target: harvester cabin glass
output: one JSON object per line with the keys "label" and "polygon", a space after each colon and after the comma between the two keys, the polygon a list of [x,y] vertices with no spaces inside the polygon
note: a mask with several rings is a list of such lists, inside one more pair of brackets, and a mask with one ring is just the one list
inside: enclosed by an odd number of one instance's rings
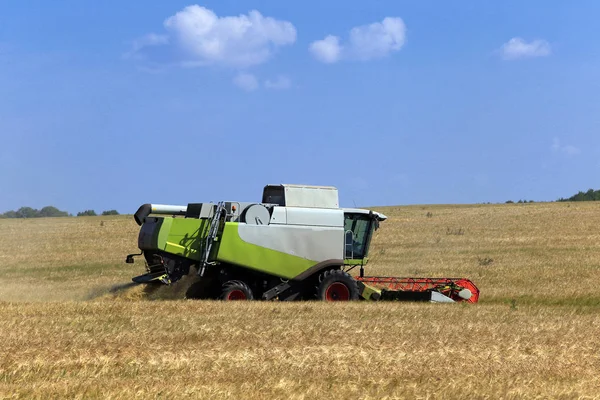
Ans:
{"label": "harvester cabin glass", "polygon": [[345,213],[344,229],[346,233],[346,250],[345,259],[362,259],[366,257],[370,235],[372,219],[367,215],[363,214]]}

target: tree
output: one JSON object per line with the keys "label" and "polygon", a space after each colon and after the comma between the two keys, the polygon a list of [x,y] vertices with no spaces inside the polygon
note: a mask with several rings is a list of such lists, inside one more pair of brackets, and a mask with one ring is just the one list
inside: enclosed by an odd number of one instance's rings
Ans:
{"label": "tree", "polygon": [[114,210],[110,210],[104,211],[102,213],[103,216],[115,215],[119,215],[118,211],[113,209]]}
{"label": "tree", "polygon": [[8,211],[3,214],[0,214],[0,218],[27,218],[50,217],[59,217],[70,216],[67,212],[59,210],[59,209],[53,206],[46,206],[40,210],[34,209],[30,207],[22,207],[15,211]]}
{"label": "tree", "polygon": [[93,210],[86,210],[82,212],[78,212],[77,214],[78,218],[80,216],[95,216],[97,215],[95,211]]}
{"label": "tree", "polygon": [[60,211],[58,208],[51,206],[46,206],[41,209],[38,214],[39,217],[59,217],[68,216],[68,213],[64,211]]}
{"label": "tree", "polygon": [[33,218],[38,217],[38,210],[34,209],[30,207],[20,207],[16,212],[16,218]]}
{"label": "tree", "polygon": [[599,201],[600,199],[600,190],[596,190],[590,189],[586,192],[580,191],[576,194],[566,199],[562,198],[558,199],[559,202],[570,201]]}

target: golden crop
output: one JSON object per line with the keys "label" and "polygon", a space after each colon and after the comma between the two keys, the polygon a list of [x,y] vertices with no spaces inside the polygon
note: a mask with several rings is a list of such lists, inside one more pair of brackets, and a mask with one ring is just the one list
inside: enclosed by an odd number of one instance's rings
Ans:
{"label": "golden crop", "polygon": [[376,275],[468,277],[482,290],[479,304],[465,304],[270,302],[225,302],[163,299],[181,297],[189,280],[151,293],[141,287],[125,287],[131,277],[144,271],[142,264],[124,264],[124,255],[136,252],[138,227],[130,217],[87,217],[27,220],[0,220],[0,339],[0,398],[246,398],[250,399],[511,398],[549,398],[582,399],[600,398],[600,217],[600,203],[551,203],[541,204],[394,207],[377,209],[390,216],[375,236],[366,273]]}

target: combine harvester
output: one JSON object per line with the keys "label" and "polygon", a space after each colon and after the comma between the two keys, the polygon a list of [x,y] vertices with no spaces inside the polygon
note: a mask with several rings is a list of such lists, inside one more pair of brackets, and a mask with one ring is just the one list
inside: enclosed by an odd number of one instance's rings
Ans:
{"label": "combine harvester", "polygon": [[[339,207],[338,192],[335,187],[292,185],[266,185],[261,203],[226,201],[215,203],[191,203],[185,206],[146,204],[141,206],[133,217],[141,228],[137,244],[142,253],[128,255],[125,262],[133,263],[136,256],[144,256],[147,273],[132,279],[137,283],[159,283],[170,285],[195,269],[203,288],[204,297],[226,300],[304,300],[315,299],[331,301],[363,300],[390,300],[477,303],[480,291],[470,280],[462,278],[419,278],[371,277],[363,275],[371,239],[380,222],[387,219],[386,215],[370,210]],[[359,266],[359,276],[354,277],[348,272]]]}

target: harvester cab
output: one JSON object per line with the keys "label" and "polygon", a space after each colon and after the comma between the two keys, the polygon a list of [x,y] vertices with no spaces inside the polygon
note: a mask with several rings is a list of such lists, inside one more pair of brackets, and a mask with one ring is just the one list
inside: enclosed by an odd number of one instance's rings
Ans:
{"label": "harvester cab", "polygon": [[[152,284],[160,283],[169,285],[194,271],[202,285],[202,297],[229,300],[251,299],[278,300],[316,299],[327,300],[402,300],[448,302],[464,301],[477,302],[479,291],[472,282],[463,278],[422,278],[366,277],[364,272],[373,233],[387,217],[377,211],[354,208],[340,208],[337,188],[328,186],[286,185],[266,185],[260,202],[221,201],[216,203],[191,203],[185,206],[150,204],[142,205],[134,215],[135,221],[141,226],[137,243],[141,253],[128,255],[125,262],[132,263],[135,256],[143,256],[146,266],[146,273],[134,278],[134,282]],[[349,272],[359,266],[359,276],[352,276]]]}

